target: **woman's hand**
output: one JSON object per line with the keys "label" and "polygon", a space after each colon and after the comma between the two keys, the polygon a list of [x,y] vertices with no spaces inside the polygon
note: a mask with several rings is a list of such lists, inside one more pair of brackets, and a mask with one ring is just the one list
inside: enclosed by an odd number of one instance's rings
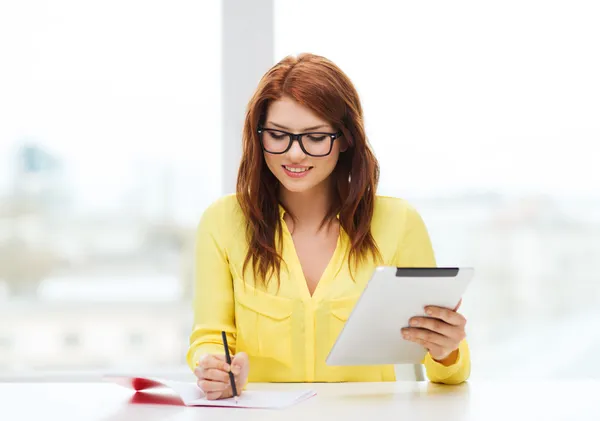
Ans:
{"label": "woman's hand", "polygon": [[403,328],[402,332],[404,339],[415,342],[425,347],[429,352],[433,359],[446,365],[450,365],[455,362],[458,354],[457,350],[461,342],[466,336],[465,329],[466,321],[465,317],[457,312],[462,300],[454,310],[433,306],[429,306],[425,308],[426,314],[430,317],[413,317],[409,323],[411,327]]}
{"label": "woman's hand", "polygon": [[235,385],[238,395],[241,395],[243,387],[245,387],[248,378],[249,368],[249,361],[246,353],[240,352],[234,356],[231,362],[231,367],[227,364],[225,355],[211,354],[204,354],[197,363],[194,373],[198,379],[197,383],[200,388],[205,394],[207,399],[212,400],[232,397],[233,393],[229,377],[229,370],[234,374]]}

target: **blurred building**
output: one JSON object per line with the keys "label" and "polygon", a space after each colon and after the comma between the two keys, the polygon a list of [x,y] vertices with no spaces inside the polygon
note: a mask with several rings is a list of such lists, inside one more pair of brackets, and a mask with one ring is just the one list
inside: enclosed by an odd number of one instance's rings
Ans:
{"label": "blurred building", "polygon": [[[131,212],[121,212],[87,215],[77,213],[72,205],[75,201],[65,168],[61,160],[34,144],[24,143],[18,148],[13,161],[12,187],[8,193],[0,197],[0,283],[5,294],[35,301],[38,287],[45,279],[66,275],[83,283],[89,275],[102,274],[108,279],[125,275],[148,274],[150,279],[156,274],[168,274],[179,280],[185,291],[189,292],[191,284],[191,266],[190,257],[194,228],[177,222],[166,210],[154,218],[142,218]],[[167,184],[158,193],[164,200],[162,206],[165,210],[172,209],[169,195],[165,193],[173,187]]]}

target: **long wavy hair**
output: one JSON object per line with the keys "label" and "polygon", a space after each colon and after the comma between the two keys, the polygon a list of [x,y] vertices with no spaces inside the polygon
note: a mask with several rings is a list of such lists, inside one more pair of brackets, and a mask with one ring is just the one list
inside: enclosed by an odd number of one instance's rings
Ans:
{"label": "long wavy hair", "polygon": [[237,179],[237,198],[247,222],[246,234],[249,248],[243,266],[243,272],[251,261],[255,279],[266,286],[272,274],[277,275],[278,283],[282,260],[281,251],[276,248],[276,234],[281,245],[283,232],[279,212],[279,182],[266,165],[257,129],[264,123],[269,104],[285,96],[290,97],[300,104],[308,108],[343,133],[341,138],[347,143],[348,149],[340,154],[337,164],[331,175],[335,193],[324,221],[333,220],[339,213],[339,223],[350,239],[349,268],[352,277],[352,268],[370,256],[377,260],[381,257],[370,229],[379,174],[379,165],[370,147],[365,133],[362,108],[357,91],[348,77],[333,63],[324,57],[312,54],[302,54],[297,57],[287,56],[265,73],[248,105],[243,130],[243,151]]}

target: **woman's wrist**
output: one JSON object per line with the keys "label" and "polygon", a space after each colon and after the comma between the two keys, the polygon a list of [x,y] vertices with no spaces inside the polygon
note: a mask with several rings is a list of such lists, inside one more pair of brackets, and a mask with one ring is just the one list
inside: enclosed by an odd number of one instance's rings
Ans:
{"label": "woman's wrist", "polygon": [[435,359],[433,360],[445,366],[449,366],[453,365],[457,362],[459,353],[459,349],[455,349],[457,350],[452,351],[448,356],[442,359],[438,360],[439,359]]}

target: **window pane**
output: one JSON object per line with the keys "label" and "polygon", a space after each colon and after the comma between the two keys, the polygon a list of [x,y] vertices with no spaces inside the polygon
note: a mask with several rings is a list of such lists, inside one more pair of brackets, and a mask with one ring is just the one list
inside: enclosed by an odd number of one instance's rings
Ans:
{"label": "window pane", "polygon": [[123,364],[156,368],[183,364],[191,320],[188,312],[191,287],[193,235],[203,209],[221,194],[220,91],[220,3],[183,0],[166,3],[131,1],[80,2],[31,0],[22,2],[4,2],[0,7],[0,55],[8,66],[0,66],[0,289],[0,320],[12,321],[0,324],[0,370],[114,367]]}
{"label": "window pane", "polygon": [[[289,54],[313,52],[330,58],[352,78],[363,101],[367,132],[381,166],[379,193],[403,197],[415,204],[429,226],[439,265],[468,265],[476,268],[476,277],[461,308],[469,320],[468,332],[474,366],[472,378],[600,376],[600,330],[596,328],[600,312],[600,285],[594,263],[600,260],[600,180],[595,152],[600,134],[600,55],[589,53],[600,49],[599,5],[595,2],[551,3],[541,1],[475,2],[447,2],[281,1],[276,1],[275,61]],[[311,22],[301,31],[290,30],[290,22]]]}

